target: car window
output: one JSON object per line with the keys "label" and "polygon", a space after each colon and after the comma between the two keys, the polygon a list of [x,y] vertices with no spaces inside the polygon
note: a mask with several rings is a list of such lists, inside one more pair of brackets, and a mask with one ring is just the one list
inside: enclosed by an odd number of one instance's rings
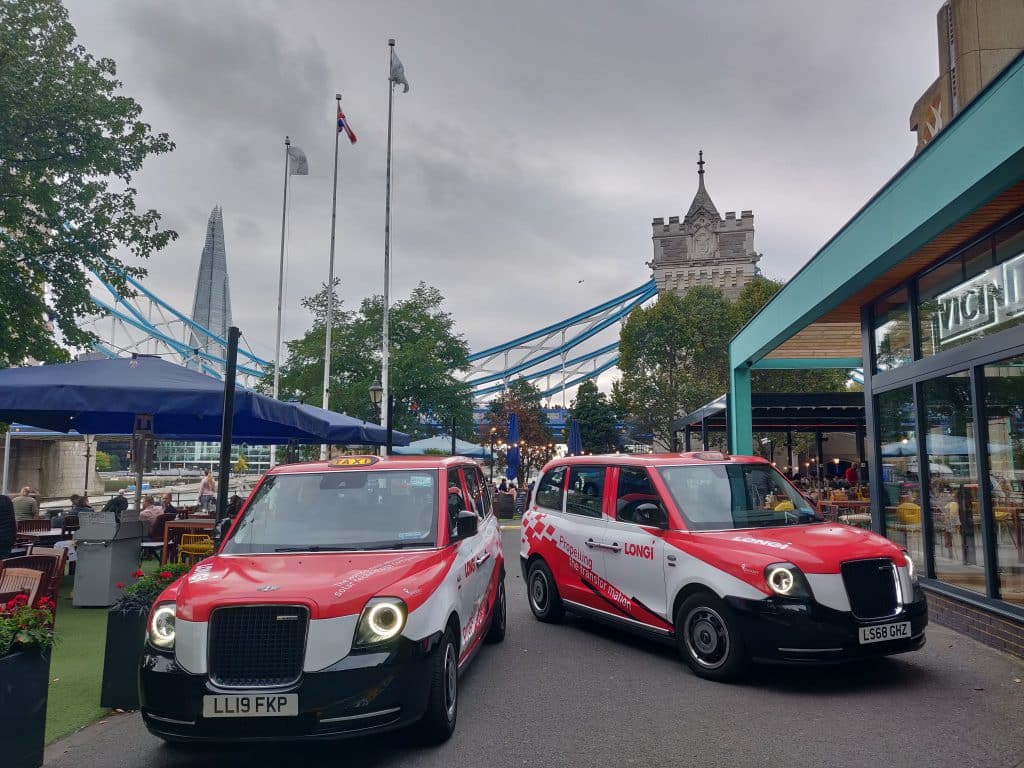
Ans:
{"label": "car window", "polygon": [[570,471],[569,483],[566,499],[566,511],[575,514],[591,517],[601,517],[605,472],[605,467],[587,467],[573,466]]}
{"label": "car window", "polygon": [[450,469],[447,474],[447,509],[450,533],[453,537],[457,535],[457,523],[459,512],[469,508],[464,498],[464,493],[458,469]]}
{"label": "car window", "polygon": [[552,469],[545,473],[538,486],[536,497],[537,506],[561,511],[563,504],[563,490],[565,475],[565,466],[560,466]]}
{"label": "car window", "polygon": [[264,479],[223,550],[228,554],[340,549],[385,549],[435,545],[437,534],[437,470],[339,470],[326,472],[269,475]]}
{"label": "car window", "polygon": [[[645,468],[639,467],[620,467],[616,501],[616,520],[644,525],[659,525],[668,520],[664,505]],[[658,509],[650,509],[652,504]]]}
{"label": "car window", "polygon": [[463,467],[463,474],[466,487],[469,494],[469,501],[471,506],[465,508],[474,510],[479,517],[483,517],[483,507],[482,490],[478,475],[478,470],[474,467]]}

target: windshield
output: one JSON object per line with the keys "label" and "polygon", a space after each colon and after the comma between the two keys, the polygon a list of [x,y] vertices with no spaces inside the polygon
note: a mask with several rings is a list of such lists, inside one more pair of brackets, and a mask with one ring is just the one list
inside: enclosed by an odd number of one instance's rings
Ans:
{"label": "windshield", "polygon": [[246,510],[243,518],[222,551],[227,554],[302,551],[337,551],[427,547],[435,546],[437,521],[437,470],[344,470],[331,472],[271,475],[267,476]]}
{"label": "windshield", "polygon": [[715,530],[758,527],[768,527],[811,523],[817,520],[816,513],[808,501],[787,482],[775,468],[768,464],[716,464],[661,467],[659,470],[690,530]]}

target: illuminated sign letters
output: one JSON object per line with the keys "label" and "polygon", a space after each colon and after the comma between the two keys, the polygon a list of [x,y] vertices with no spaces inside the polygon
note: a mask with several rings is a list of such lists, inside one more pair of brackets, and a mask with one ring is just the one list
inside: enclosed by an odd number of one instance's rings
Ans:
{"label": "illuminated sign letters", "polygon": [[1024,313],[1024,252],[1010,260],[984,272],[937,297],[938,305],[935,321],[937,328],[937,337],[940,344],[946,344],[978,333],[984,329],[1001,324]]}

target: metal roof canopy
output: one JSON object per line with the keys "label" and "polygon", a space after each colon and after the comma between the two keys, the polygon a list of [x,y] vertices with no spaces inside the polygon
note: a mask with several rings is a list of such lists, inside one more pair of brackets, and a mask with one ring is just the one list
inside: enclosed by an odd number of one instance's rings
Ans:
{"label": "metal roof canopy", "polygon": [[[784,432],[788,430],[795,432],[857,432],[865,428],[865,405],[862,393],[764,393],[751,395],[752,429],[759,432]],[[688,427],[701,429],[702,423],[708,430],[719,431],[727,429],[729,396],[723,395],[715,400],[710,402],[677,420],[672,427],[677,433]]]}
{"label": "metal roof canopy", "polygon": [[[729,439],[734,453],[751,453],[752,445],[750,370],[775,349],[858,294],[866,301],[864,289],[886,282],[886,276],[921,249],[1024,181],[1024,53],[1018,55],[942,132],[900,170],[733,338],[729,345],[730,361]],[[836,360],[815,361],[808,356],[801,367],[835,367]]]}

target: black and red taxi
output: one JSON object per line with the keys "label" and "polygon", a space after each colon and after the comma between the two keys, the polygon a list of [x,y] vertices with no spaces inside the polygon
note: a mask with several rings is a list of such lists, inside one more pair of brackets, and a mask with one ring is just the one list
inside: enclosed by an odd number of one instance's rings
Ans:
{"label": "black and red taxi", "polygon": [[150,615],[147,640],[140,667],[141,714],[148,730],[167,741],[217,741],[343,737],[414,725],[426,741],[440,742],[452,735],[457,719],[459,674],[484,641],[499,642],[505,634],[504,566],[499,530],[483,475],[473,462],[459,458],[344,456],[331,461],[275,467],[261,479],[213,556],[202,561],[160,595]]}
{"label": "black and red taxi", "polygon": [[928,610],[909,555],[901,547],[868,530],[820,520],[810,502],[769,463],[757,457],[732,457],[711,451],[680,454],[583,456],[556,460],[545,466],[522,524],[521,561],[531,610],[540,621],[557,621],[566,609],[674,640],[695,674],[718,681],[738,678],[749,660],[803,663],[831,662],[917,650],[924,644]]}

